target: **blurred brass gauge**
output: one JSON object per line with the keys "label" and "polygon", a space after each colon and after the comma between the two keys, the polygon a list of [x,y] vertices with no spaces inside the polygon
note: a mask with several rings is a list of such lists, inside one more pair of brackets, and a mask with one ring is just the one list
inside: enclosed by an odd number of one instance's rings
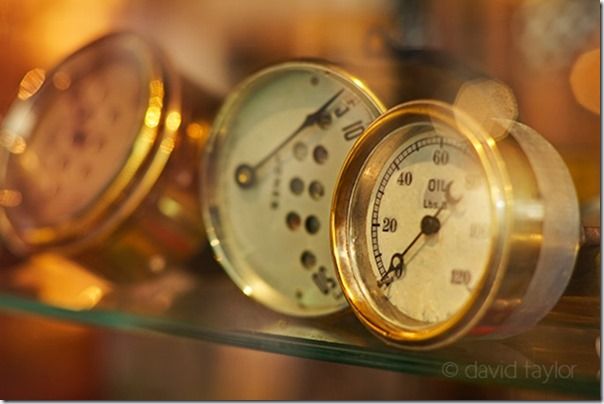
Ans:
{"label": "blurred brass gauge", "polygon": [[[181,259],[193,253],[205,238],[201,228],[201,217],[197,207],[197,172],[191,164],[201,154],[201,136],[187,136],[182,129],[193,115],[193,107],[184,100],[180,77],[176,76],[159,51],[134,34],[120,33],[105,36],[70,55],[46,74],[38,68],[23,78],[18,96],[0,127],[0,228],[9,248],[19,256],[49,250],[71,253],[94,252],[100,247],[111,263],[148,272],[158,272],[172,259]],[[91,257],[101,260],[95,252]]]}
{"label": "blurred brass gauge", "polygon": [[291,61],[269,67],[246,79],[226,101],[219,113],[210,134],[202,165],[202,186],[206,191],[202,196],[203,213],[209,240],[220,263],[244,293],[277,311],[295,316],[311,316],[327,314],[346,307],[346,302],[337,284],[329,251],[328,225],[331,196],[338,172],[346,154],[358,136],[384,109],[379,100],[356,78],[334,66],[317,62]]}
{"label": "blurred brass gauge", "polygon": [[526,330],[542,318],[560,298],[572,274],[581,236],[579,209],[575,188],[567,168],[556,150],[534,130],[517,122],[497,120],[498,129],[488,133],[471,118],[451,105],[434,101],[414,101],[393,108],[373,123],[356,143],[346,159],[335,191],[331,220],[332,249],[343,291],[355,313],[366,326],[387,341],[408,349],[433,349],[449,344],[466,334],[504,337]]}

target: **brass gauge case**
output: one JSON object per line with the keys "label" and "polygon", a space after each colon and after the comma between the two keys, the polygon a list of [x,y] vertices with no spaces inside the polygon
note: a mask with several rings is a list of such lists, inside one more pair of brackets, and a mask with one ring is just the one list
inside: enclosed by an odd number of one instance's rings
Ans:
{"label": "brass gauge case", "polygon": [[71,255],[82,259],[112,279],[131,280],[162,271],[168,263],[185,259],[195,253],[205,241],[201,216],[197,207],[199,188],[198,174],[192,162],[199,159],[210,119],[216,104],[210,96],[200,93],[176,74],[160,51],[137,35],[130,33],[114,33],[98,39],[69,56],[46,74],[46,79],[30,98],[15,101],[0,128],[4,148],[0,150],[0,189],[6,189],[7,164],[15,153],[13,145],[20,141],[26,147],[40,111],[46,107],[56,92],[52,78],[59,74],[70,73],[72,69],[88,69],[97,61],[122,55],[134,56],[148,73],[146,108],[127,159],[111,182],[89,206],[61,223],[22,228],[15,219],[20,213],[10,212],[19,206],[0,206],[0,232],[10,250],[21,256],[47,251]]}
{"label": "brass gauge case", "polygon": [[[404,348],[418,350],[434,349],[454,342],[465,335],[473,335],[502,337],[522,332],[540,320],[560,298],[571,276],[579,245],[580,235],[579,207],[573,183],[565,164],[552,146],[533,130],[519,123],[508,121],[497,122],[504,130],[495,138],[462,111],[448,104],[435,101],[413,101],[394,107],[373,123],[361,137],[347,156],[334,195],[331,217],[331,236],[332,250],[342,288],[355,314],[369,329],[388,342]],[[468,140],[486,176],[491,208],[491,220],[496,230],[491,235],[491,247],[485,271],[462,308],[443,321],[434,323],[422,323],[401,313],[384,315],[387,306],[373,300],[377,293],[363,278],[364,271],[370,271],[370,255],[366,247],[367,209],[371,192],[381,167],[373,167],[367,160],[385,162],[404,140],[405,132],[390,134],[396,129],[416,123],[442,124]]]}
{"label": "brass gauge case", "polygon": [[[267,67],[249,77],[237,87],[224,103],[215,119],[201,165],[203,194],[201,204],[208,239],[217,260],[232,279],[245,294],[272,309],[289,315],[304,317],[326,315],[342,310],[347,306],[345,299],[324,307],[303,307],[285,296],[275,286],[258,274],[249,262],[243,257],[245,250],[242,246],[225,239],[225,203],[219,199],[221,173],[216,161],[228,138],[226,127],[231,124],[235,110],[245,97],[248,97],[258,83],[285,72],[304,70],[315,71],[334,78],[344,87],[354,91],[356,95],[376,116],[386,109],[377,96],[359,79],[338,66],[328,62],[316,60],[291,60]],[[289,248],[294,246],[275,245],[275,248]],[[301,119],[293,115],[292,119]],[[327,198],[331,191],[327,190]],[[259,226],[266,225],[259,222]],[[254,249],[253,245],[247,247]],[[285,267],[282,271],[290,269]],[[334,285],[338,283],[333,279]],[[271,258],[267,256],[269,263]]]}

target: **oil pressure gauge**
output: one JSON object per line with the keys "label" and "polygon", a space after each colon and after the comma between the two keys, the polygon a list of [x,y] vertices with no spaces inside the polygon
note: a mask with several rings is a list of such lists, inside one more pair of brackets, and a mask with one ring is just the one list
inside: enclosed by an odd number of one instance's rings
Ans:
{"label": "oil pressure gauge", "polygon": [[206,191],[202,200],[204,219],[210,242],[218,260],[244,293],[277,311],[292,315],[307,316],[327,314],[345,307],[346,302],[338,286],[329,250],[328,220],[332,192],[340,166],[348,150],[363,131],[384,109],[379,100],[356,78],[334,66],[316,62],[292,61],[267,68],[249,78],[228,98],[218,115],[209,138],[202,166],[202,186]]}
{"label": "oil pressure gauge", "polygon": [[[18,100],[13,104],[0,128],[0,230],[11,250],[22,255],[48,250],[75,253],[92,250],[104,243],[104,253],[115,253],[113,262],[134,270],[139,263],[145,271],[161,270],[169,257],[181,258],[191,254],[203,240],[200,215],[195,208],[198,182],[189,161],[198,158],[201,149],[200,136],[187,136],[181,127],[190,121],[193,108],[182,100],[181,83],[160,51],[134,34],[119,33],[106,36],[86,46],[65,59],[49,72],[35,71],[23,80]],[[136,258],[143,252],[143,263]]]}
{"label": "oil pressure gauge", "polygon": [[373,123],[357,142],[346,159],[335,191],[331,220],[332,249],[343,290],[355,313],[366,326],[389,342],[411,349],[432,349],[451,343],[464,335],[505,336],[516,334],[535,324],[552,308],[563,292],[572,273],[581,235],[578,203],[574,186],[567,168],[555,149],[535,131],[519,123],[502,120],[495,123],[502,128],[495,137],[461,111],[447,104],[434,101],[413,101],[394,108]]}

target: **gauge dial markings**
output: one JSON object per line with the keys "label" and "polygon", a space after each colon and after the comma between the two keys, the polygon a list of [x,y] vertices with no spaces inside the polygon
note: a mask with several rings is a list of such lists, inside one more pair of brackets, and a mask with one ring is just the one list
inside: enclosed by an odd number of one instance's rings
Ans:
{"label": "gauge dial markings", "polygon": [[[241,288],[251,292],[250,296],[281,312],[306,316],[332,312],[343,308],[345,302],[334,272],[328,242],[330,198],[339,168],[359,129],[368,126],[383,110],[374,97],[348,78],[320,65],[294,62],[287,65],[262,71],[240,87],[225,105],[225,111],[212,132],[216,137],[209,167],[216,167],[218,178],[210,183],[210,187],[218,184],[212,204],[217,204],[219,250],[225,255],[225,269],[236,274]],[[314,266],[309,264],[307,251],[314,255]],[[279,170],[271,169],[278,160],[282,162]],[[211,212],[206,204],[204,214]],[[313,87],[313,77],[319,77]]]}
{"label": "gauge dial markings", "polygon": [[[124,162],[133,140],[138,132],[137,126],[146,105],[145,98],[138,99],[138,104],[126,111],[127,119],[122,122],[106,119],[104,111],[112,108],[122,110],[122,93],[136,91],[141,84],[137,77],[138,65],[132,61],[118,59],[93,67],[81,77],[75,75],[69,87],[58,93],[44,96],[53,96],[52,101],[41,111],[29,141],[28,150],[20,157],[9,162],[8,169],[12,180],[22,183],[24,199],[32,206],[38,207],[30,213],[38,224],[48,225],[69,218],[86,208],[105,188]],[[33,172],[43,170],[43,175]],[[54,153],[46,152],[51,147]],[[76,198],[76,189],[81,193]],[[115,157],[116,163],[109,163]],[[112,134],[124,134],[119,137]],[[104,159],[110,155],[112,159]]]}
{"label": "gauge dial markings", "polygon": [[[355,314],[368,329],[386,341],[414,350],[436,349],[452,343],[469,334],[508,337],[527,330],[545,316],[563,293],[570,277],[561,273],[576,265],[578,208],[574,186],[562,158],[537,132],[518,122],[509,121],[505,138],[495,136],[453,105],[437,101],[421,100],[405,103],[393,108],[376,120],[354,147],[342,169],[334,197],[330,226],[333,255],[344,292]],[[547,223],[553,223],[561,231],[560,220],[570,230],[565,236],[548,238]],[[550,217],[540,212],[544,206],[551,206]],[[526,217],[525,206],[538,214]],[[556,248],[542,248],[555,243]],[[567,247],[569,255],[560,252]]]}
{"label": "gauge dial markings", "polygon": [[[458,287],[466,293],[472,293],[474,278],[478,279],[477,267],[465,258],[448,261],[443,254],[452,249],[463,248],[465,231],[469,233],[472,222],[465,221],[469,207],[476,206],[473,200],[481,188],[469,190],[465,185],[466,177],[476,175],[473,168],[475,156],[470,150],[467,141],[441,133],[436,129],[427,131],[405,131],[415,133],[401,150],[393,154],[379,175],[371,199],[370,222],[367,227],[368,242],[373,252],[373,274],[371,283],[381,291],[381,296],[407,315],[422,321],[434,321],[442,318],[445,301],[439,298],[435,307],[431,303],[424,307],[418,286],[412,286],[418,282],[435,282],[441,287]],[[400,230],[409,243],[404,249],[400,249]],[[443,234],[442,229],[451,219],[452,229]],[[464,298],[452,289],[450,293],[455,293],[455,305]],[[412,215],[399,216],[400,209],[411,210]],[[461,203],[468,197],[470,205]],[[437,291],[428,287],[429,294]],[[429,246],[430,254],[423,252]],[[450,211],[442,217],[444,211]],[[393,290],[392,285],[399,285]]]}
{"label": "gauge dial markings", "polygon": [[[380,203],[386,186],[395,170],[399,171],[402,164],[407,157],[425,147],[433,145],[437,145],[442,148],[446,144],[457,148],[464,153],[468,152],[467,145],[442,136],[437,135],[418,140],[401,151],[388,168],[380,183],[376,192],[375,201],[373,207],[371,229],[371,236],[374,256],[376,259],[377,266],[381,276],[380,280],[385,277],[389,270],[386,270],[382,259],[382,255],[379,248],[378,237],[378,229],[380,228],[379,215]],[[411,134],[418,135],[428,131],[419,129],[421,130],[412,130]],[[419,239],[422,233],[420,232],[416,238]]]}
{"label": "gauge dial markings", "polygon": [[[388,287],[394,281],[403,277],[405,270],[405,264],[404,257],[422,236],[430,236],[439,232],[442,225],[438,217],[444,208],[444,204],[432,215],[425,215],[420,222],[420,231],[406,248],[400,253],[393,254],[390,263],[389,269],[377,281],[377,287]],[[453,181],[450,181],[445,190],[445,197],[451,204],[455,204],[461,201],[463,197],[459,197],[454,199],[450,196],[450,191]],[[395,276],[393,277],[388,277],[393,271]]]}
{"label": "gauge dial markings", "polygon": [[256,181],[256,171],[260,168],[300,133],[305,129],[316,124],[325,124],[322,120],[325,112],[329,107],[345,90],[342,88],[313,113],[307,115],[305,119],[300,126],[279,144],[261,159],[256,164],[252,165],[244,163],[239,165],[236,169],[235,174],[235,179],[238,185],[243,188],[248,188],[254,185]]}

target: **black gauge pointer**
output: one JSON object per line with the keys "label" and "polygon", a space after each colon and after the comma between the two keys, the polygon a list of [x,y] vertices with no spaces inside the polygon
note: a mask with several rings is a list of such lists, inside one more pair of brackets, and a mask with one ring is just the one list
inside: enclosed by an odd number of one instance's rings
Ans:
{"label": "black gauge pointer", "polygon": [[298,128],[276,147],[257,163],[253,165],[245,164],[240,164],[235,171],[235,179],[238,185],[243,188],[248,188],[254,185],[256,178],[256,171],[272,158],[272,157],[295,137],[305,129],[319,122],[326,110],[342,93],[345,89],[341,89],[317,110],[307,116],[303,122]]}
{"label": "black gauge pointer", "polygon": [[[442,205],[434,215],[427,215],[422,218],[420,225],[420,231],[405,249],[402,253],[396,253],[392,256],[389,268],[377,282],[378,287],[388,286],[396,279],[401,278],[404,274],[405,265],[404,264],[404,257],[407,253],[420,238],[423,235],[431,235],[437,233],[440,229],[440,223],[438,216],[444,207]],[[395,278],[388,276],[392,273],[394,273]]]}
{"label": "black gauge pointer", "polygon": [[[404,264],[404,257],[411,248],[420,238],[423,235],[429,236],[438,233],[441,227],[441,223],[438,217],[445,206],[444,203],[436,212],[434,215],[427,215],[423,217],[420,223],[420,231],[402,253],[396,253],[392,256],[389,268],[377,282],[378,287],[387,287],[396,279],[400,279],[404,274],[405,265]],[[455,198],[451,195],[450,191],[453,181],[448,183],[445,189],[445,198],[448,203],[453,205],[459,202],[463,197]],[[394,277],[388,276],[392,273],[394,273]]]}

